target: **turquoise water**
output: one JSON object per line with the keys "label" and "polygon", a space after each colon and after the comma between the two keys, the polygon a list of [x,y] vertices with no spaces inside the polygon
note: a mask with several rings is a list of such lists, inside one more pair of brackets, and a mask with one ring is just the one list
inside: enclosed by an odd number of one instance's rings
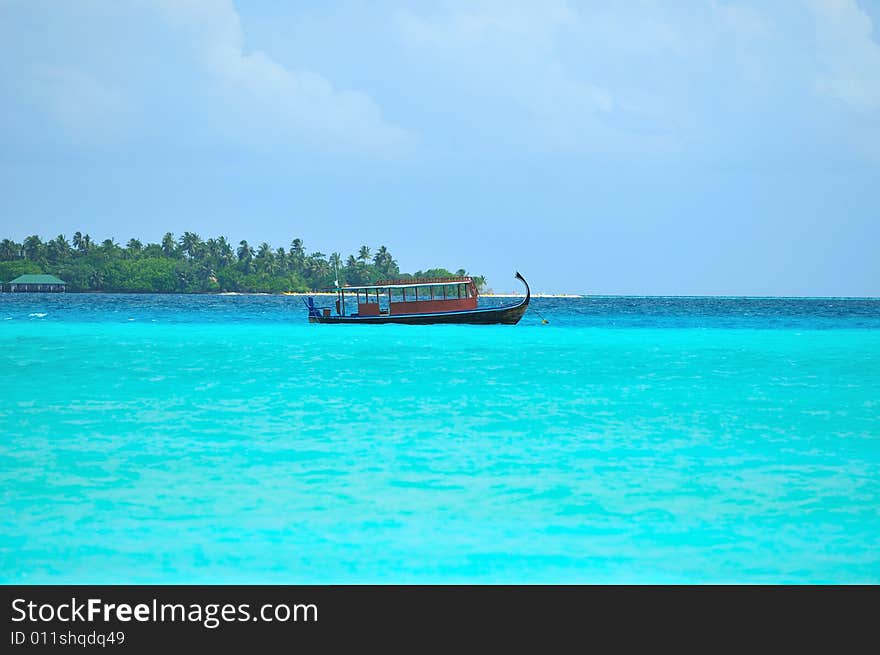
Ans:
{"label": "turquoise water", "polygon": [[533,301],[550,325],[530,313],[519,326],[325,326],[304,324],[305,309],[298,298],[1,294],[0,299],[0,583],[50,583],[687,582],[880,582],[880,300],[815,299],[597,298]]}

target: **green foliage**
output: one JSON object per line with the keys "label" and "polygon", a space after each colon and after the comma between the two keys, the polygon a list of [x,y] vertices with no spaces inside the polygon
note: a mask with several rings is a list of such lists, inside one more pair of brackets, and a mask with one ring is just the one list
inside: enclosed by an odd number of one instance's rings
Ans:
{"label": "green foliage", "polygon": [[[410,276],[409,274],[403,274],[398,277],[403,279],[412,278],[440,278],[461,277],[469,275],[464,269],[459,269],[454,273],[444,268],[434,268],[421,271],[417,271]],[[482,291],[486,285],[485,276],[472,276],[475,284],[478,290]]]}
{"label": "green foliage", "polygon": [[38,264],[25,260],[15,260],[11,261],[0,261],[0,284],[5,283],[22,275],[27,274],[40,274],[45,272]]}
{"label": "green foliage", "polygon": [[[277,293],[316,290],[334,286],[337,278],[340,284],[370,284],[382,279],[412,277],[401,273],[396,261],[384,245],[373,251],[366,245],[360,247],[357,253],[344,259],[340,253],[307,252],[301,239],[292,239],[287,249],[280,247],[276,249],[264,241],[255,247],[242,239],[236,247],[223,236],[204,240],[194,232],[186,232],[177,240],[172,233],[166,233],[159,243],[144,243],[136,238],[129,239],[122,247],[112,239],[98,241],[86,234],[75,232],[69,242],[63,234],[44,242],[39,235],[30,235],[21,244],[9,239],[0,240],[0,282],[6,282],[25,273],[52,273],[66,281],[70,291],[85,291],[135,293],[205,293],[226,291]],[[415,272],[415,277],[445,277],[467,274],[461,269],[456,273],[441,268]],[[476,278],[479,287],[483,285],[482,278]]]}

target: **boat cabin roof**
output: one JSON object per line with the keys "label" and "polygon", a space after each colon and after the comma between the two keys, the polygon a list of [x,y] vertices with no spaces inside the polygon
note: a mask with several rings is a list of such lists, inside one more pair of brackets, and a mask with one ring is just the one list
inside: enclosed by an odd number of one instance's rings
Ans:
{"label": "boat cabin roof", "polygon": [[359,285],[335,287],[333,291],[355,291],[372,290],[394,288],[405,288],[452,285],[457,284],[473,284],[473,278],[469,276],[459,276],[447,278],[416,278],[397,280],[381,280],[374,284],[370,285]]}

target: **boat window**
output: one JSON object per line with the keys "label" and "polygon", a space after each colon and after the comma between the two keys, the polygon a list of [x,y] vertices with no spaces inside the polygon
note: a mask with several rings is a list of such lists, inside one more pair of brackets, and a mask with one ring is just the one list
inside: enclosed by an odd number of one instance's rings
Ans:
{"label": "boat window", "polygon": [[[471,284],[466,282],[452,282],[440,284],[428,284],[403,287],[384,287],[373,289],[363,289],[356,291],[358,303],[386,303],[440,301],[475,298],[476,294]],[[363,291],[363,298],[360,296]]]}

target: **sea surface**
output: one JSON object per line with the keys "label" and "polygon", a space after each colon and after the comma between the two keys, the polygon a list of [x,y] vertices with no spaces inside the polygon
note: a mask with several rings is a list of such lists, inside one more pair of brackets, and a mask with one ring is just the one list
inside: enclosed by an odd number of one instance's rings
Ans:
{"label": "sea surface", "polygon": [[517,326],[312,326],[298,297],[58,294],[0,294],[0,583],[880,583],[880,299],[670,298],[602,297],[533,300],[533,311]]}

